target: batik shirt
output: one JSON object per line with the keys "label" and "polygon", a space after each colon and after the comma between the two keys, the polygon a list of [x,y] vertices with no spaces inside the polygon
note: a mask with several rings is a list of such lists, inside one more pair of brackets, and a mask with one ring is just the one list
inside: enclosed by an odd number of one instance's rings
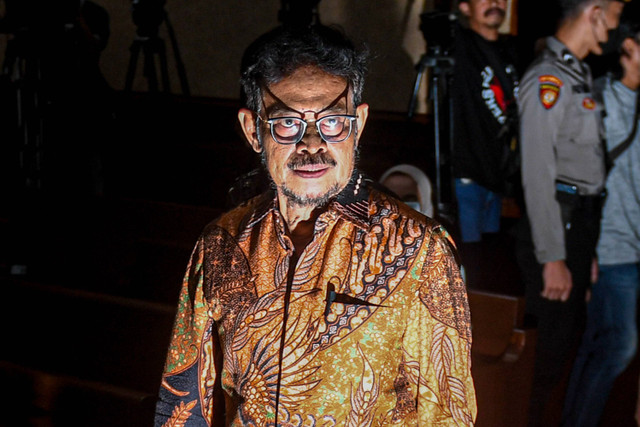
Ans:
{"label": "batik shirt", "polygon": [[476,402],[470,368],[471,331],[467,297],[449,237],[440,225],[377,191],[350,184],[316,220],[313,238],[290,269],[294,248],[274,195],[264,194],[226,214],[205,228],[195,247],[183,286],[156,411],[156,426],[207,426],[212,425],[289,426],[472,425],[476,415]]}

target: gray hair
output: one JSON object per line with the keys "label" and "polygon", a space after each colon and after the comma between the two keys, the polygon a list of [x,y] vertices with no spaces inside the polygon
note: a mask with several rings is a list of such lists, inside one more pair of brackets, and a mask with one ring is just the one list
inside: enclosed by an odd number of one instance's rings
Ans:
{"label": "gray hair", "polygon": [[241,84],[246,107],[258,113],[261,109],[262,88],[267,87],[284,79],[303,66],[315,66],[332,75],[344,78],[352,89],[354,106],[361,103],[368,58],[368,51],[365,46],[358,48],[340,31],[334,28],[320,25],[315,25],[303,29],[284,27],[278,27],[260,37],[250,45],[243,56],[241,75]]}

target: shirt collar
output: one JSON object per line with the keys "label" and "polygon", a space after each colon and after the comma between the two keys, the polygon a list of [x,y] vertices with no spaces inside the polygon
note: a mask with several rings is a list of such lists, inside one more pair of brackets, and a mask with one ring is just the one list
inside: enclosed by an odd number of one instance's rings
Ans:
{"label": "shirt collar", "polygon": [[583,64],[583,62],[576,57],[568,48],[568,47],[555,37],[551,36],[546,39],[546,44],[548,49],[561,61],[576,72],[583,74],[587,72],[586,68]]}
{"label": "shirt collar", "polygon": [[329,205],[329,209],[334,209],[346,219],[353,222],[358,226],[362,228],[367,228],[369,221],[369,200],[368,179],[355,168],[348,184]]}

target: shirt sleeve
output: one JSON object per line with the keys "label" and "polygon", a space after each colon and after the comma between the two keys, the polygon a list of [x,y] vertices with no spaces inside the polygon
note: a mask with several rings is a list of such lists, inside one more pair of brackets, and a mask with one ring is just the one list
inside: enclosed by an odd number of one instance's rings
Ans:
{"label": "shirt sleeve", "polygon": [[602,96],[607,114],[605,115],[603,120],[606,136],[607,150],[611,151],[620,145],[625,141],[632,131],[634,123],[633,115],[636,105],[637,92],[633,91],[622,84],[615,84],[608,77],[604,84]]}
{"label": "shirt sleeve", "polygon": [[555,181],[557,176],[556,157],[556,147],[559,130],[566,118],[564,112],[570,102],[572,88],[563,83],[557,72],[551,67],[539,67],[531,70],[526,74],[521,85],[519,102],[520,112],[520,132],[522,167],[522,182],[527,213],[530,224],[536,259],[541,263],[565,259],[564,231],[560,206],[555,197]]}
{"label": "shirt sleeve", "polygon": [[176,318],[172,334],[156,407],[155,427],[179,425],[189,427],[214,425],[214,421],[224,419],[224,407],[220,406],[219,397],[220,370],[217,361],[220,357],[219,343],[214,322],[209,305],[203,291],[203,259],[204,255],[203,240],[200,239],[193,252],[181,290]]}
{"label": "shirt sleeve", "polygon": [[475,391],[471,373],[471,336],[470,315],[465,285],[461,277],[452,242],[444,230],[439,227],[433,232],[421,269],[419,296],[410,307],[410,321],[403,337],[404,357],[402,368],[415,385],[417,408],[417,425],[442,426],[446,425],[467,426],[473,425],[477,412]]}

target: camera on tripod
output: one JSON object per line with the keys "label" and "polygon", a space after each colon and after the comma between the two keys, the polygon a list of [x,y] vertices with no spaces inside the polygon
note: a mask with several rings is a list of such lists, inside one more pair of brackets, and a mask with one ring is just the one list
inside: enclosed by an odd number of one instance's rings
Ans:
{"label": "camera on tripod", "polygon": [[427,43],[428,54],[447,55],[451,52],[456,31],[457,21],[457,16],[453,13],[447,12],[435,11],[422,13],[420,16],[421,21],[420,28]]}
{"label": "camera on tripod", "polygon": [[125,85],[125,92],[131,92],[135,75],[139,54],[143,52],[143,75],[147,80],[149,91],[153,93],[158,92],[158,73],[162,84],[163,92],[170,93],[170,85],[165,41],[159,36],[159,27],[164,24],[169,37],[174,55],[174,60],[183,94],[189,96],[190,92],[185,70],[180,54],[176,37],[167,12],[164,8],[167,0],[132,0],[132,19],[137,28],[135,38],[130,48],[131,54],[127,71]]}
{"label": "camera on tripod", "polygon": [[140,37],[153,37],[157,36],[160,25],[162,24],[165,18],[166,14],[164,7],[166,3],[166,0],[132,0],[132,19],[137,28],[137,35]]}
{"label": "camera on tripod", "polygon": [[453,201],[453,183],[450,158],[452,151],[451,143],[452,139],[452,113],[449,96],[449,90],[454,62],[452,54],[455,37],[457,30],[457,15],[447,12],[436,11],[422,13],[420,28],[427,43],[427,51],[422,56],[416,66],[417,74],[411,99],[409,104],[408,115],[410,119],[413,115],[422,78],[425,74],[429,74],[429,93],[428,97],[432,104],[434,131],[434,163],[435,185],[434,193],[437,210],[436,215],[442,221],[449,224],[455,224],[455,205]]}

